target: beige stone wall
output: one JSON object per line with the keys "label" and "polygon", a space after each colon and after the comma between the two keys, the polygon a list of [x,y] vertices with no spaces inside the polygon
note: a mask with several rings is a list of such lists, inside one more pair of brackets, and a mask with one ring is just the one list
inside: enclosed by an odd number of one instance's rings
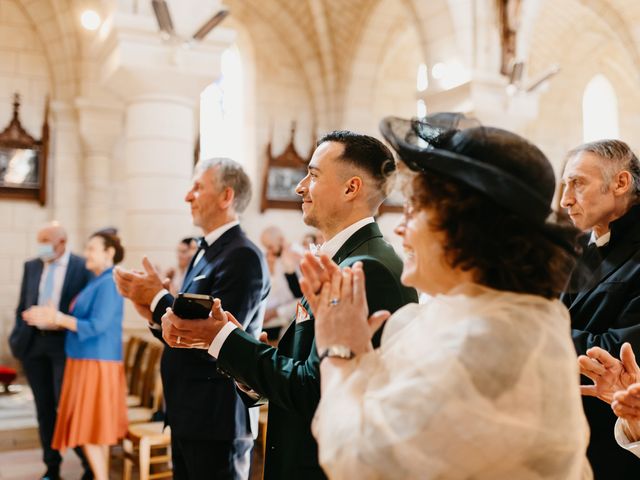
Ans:
{"label": "beige stone wall", "polygon": [[[117,10],[115,35],[85,32],[78,25],[78,13],[85,4],[79,0],[0,0],[0,127],[9,120],[11,96],[16,89],[23,94],[22,119],[29,131],[39,136],[45,94],[52,94],[52,140],[48,202],[44,209],[31,202],[0,201],[0,339],[4,338],[12,324],[23,260],[35,252],[35,231],[43,221],[58,218],[69,228],[73,250],[79,250],[87,233],[104,224],[119,225],[130,248],[129,267],[147,252],[163,265],[172,262],[174,240],[190,231],[188,210],[182,200],[189,179],[192,118],[197,118],[197,88],[217,78],[220,48],[235,41],[244,60],[246,98],[244,163],[254,183],[254,197],[243,219],[244,227],[255,241],[265,226],[278,223],[294,241],[307,230],[298,210],[259,210],[267,142],[272,141],[275,154],[289,143],[291,122],[297,123],[295,146],[304,155],[312,149],[313,138],[331,129],[346,128],[378,135],[377,124],[384,115],[413,116],[416,111],[416,70],[419,63],[456,62],[468,71],[470,83],[461,96],[480,117],[509,127],[530,138],[546,152],[559,174],[565,151],[582,141],[582,96],[586,83],[597,73],[605,74],[618,94],[621,136],[636,148],[640,146],[637,129],[640,112],[640,31],[634,27],[640,20],[640,4],[635,0],[527,0],[519,43],[526,66],[525,84],[556,62],[563,69],[542,90],[508,99],[505,92],[507,79],[497,74],[500,53],[493,0],[223,0],[233,14],[202,44],[180,49],[159,39],[148,1],[99,2],[105,15]],[[216,6],[205,0],[169,1],[178,33],[186,35]],[[142,116],[135,114],[145,92],[164,98],[157,108],[145,108]],[[450,100],[432,76],[424,98]],[[388,238],[398,244],[392,232],[399,216],[386,214],[380,221]],[[193,105],[178,114],[169,107],[173,96]],[[161,137],[177,131],[172,154]],[[0,362],[7,357],[6,341],[0,341]],[[143,157],[162,153],[162,162]],[[144,222],[136,222],[140,208],[145,211]],[[225,28],[237,32],[235,40],[223,32]],[[179,117],[182,129],[169,123]],[[154,132],[146,138],[146,123]]]}
{"label": "beige stone wall", "polygon": [[[43,119],[45,96],[51,92],[51,73],[43,45],[33,25],[25,14],[16,0],[2,0],[0,4],[0,130],[7,126],[12,114],[12,94],[18,91],[22,97],[20,113],[21,120],[26,129],[35,137],[39,137]],[[1,199],[0,204],[0,337],[0,363],[8,359],[8,347],[5,339],[13,324],[24,260],[33,255],[35,251],[35,234],[40,225],[51,217],[52,212],[50,207],[40,207],[36,202]]]}

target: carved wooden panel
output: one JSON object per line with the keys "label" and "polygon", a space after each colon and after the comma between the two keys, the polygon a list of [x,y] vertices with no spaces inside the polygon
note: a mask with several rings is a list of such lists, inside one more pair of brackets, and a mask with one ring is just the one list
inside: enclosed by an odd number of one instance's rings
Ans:
{"label": "carved wooden panel", "polygon": [[271,140],[268,144],[266,149],[267,165],[264,172],[261,206],[261,213],[270,208],[292,209],[301,210],[301,199],[295,192],[295,187],[307,172],[307,165],[312,157],[312,150],[305,158],[297,152],[294,143],[295,131],[296,127],[294,122],[291,129],[291,138],[284,151],[277,155],[273,155]]}
{"label": "carved wooden panel", "polygon": [[13,115],[9,124],[0,134],[0,198],[21,199],[28,199],[37,200],[42,206],[46,203],[46,182],[49,133],[48,118],[48,101],[47,99],[41,138],[38,140],[28,133],[21,124],[19,117],[20,98],[16,92],[13,103]]}

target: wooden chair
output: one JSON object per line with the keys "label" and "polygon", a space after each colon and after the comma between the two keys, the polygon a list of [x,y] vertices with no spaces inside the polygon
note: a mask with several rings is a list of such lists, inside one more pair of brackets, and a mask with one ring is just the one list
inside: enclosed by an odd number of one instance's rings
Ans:
{"label": "wooden chair", "polygon": [[[171,436],[169,426],[163,432],[164,422],[151,422],[146,423],[130,425],[127,435],[123,442],[123,453],[124,457],[123,468],[123,480],[131,480],[132,468],[135,463],[139,466],[140,480],[148,480],[172,477],[171,458]],[[157,468],[164,464],[164,469]],[[152,473],[152,469],[159,470]]]}
{"label": "wooden chair", "polygon": [[133,363],[132,357],[140,344],[141,338],[134,336],[129,336],[124,345],[123,357],[123,361],[125,369],[126,379],[127,385],[129,385],[130,375],[130,368]]}
{"label": "wooden chair", "polygon": [[132,337],[129,342],[133,342],[130,348],[128,345],[125,360],[125,370],[127,377],[128,396],[127,397],[127,406],[135,406],[140,405],[144,378],[144,372],[146,364],[147,355],[147,350],[150,344],[144,339],[137,337]]}
{"label": "wooden chair", "polygon": [[[149,422],[156,411],[162,409],[163,396],[162,385],[159,369],[160,359],[164,349],[163,344],[152,344],[147,347],[147,353],[145,358],[144,373],[142,376],[142,385],[137,406],[128,406],[128,418],[130,424]],[[129,396],[129,400],[136,398],[133,396]],[[128,405],[134,402],[128,403]]]}

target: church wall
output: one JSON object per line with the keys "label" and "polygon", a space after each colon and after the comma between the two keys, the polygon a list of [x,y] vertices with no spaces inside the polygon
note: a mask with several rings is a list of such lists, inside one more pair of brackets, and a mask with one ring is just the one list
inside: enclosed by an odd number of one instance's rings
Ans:
{"label": "church wall", "polygon": [[[1,0],[0,5],[0,130],[5,128],[12,116],[12,98],[15,91],[21,94],[20,118],[23,125],[31,135],[39,139],[43,120],[45,96],[51,93],[51,75],[43,45],[33,25],[15,0]],[[44,208],[32,201],[19,201],[0,199],[0,339],[6,339],[14,322],[24,261],[36,252],[35,234],[42,223],[52,218],[52,209],[50,201]],[[1,341],[0,346],[0,363],[8,361],[10,357],[6,341]],[[48,188],[55,187],[50,176]]]}
{"label": "church wall", "polygon": [[267,162],[266,146],[271,140],[273,156],[278,155],[285,149],[290,140],[292,122],[296,122],[295,146],[301,156],[307,157],[313,148],[314,132],[319,135],[324,132],[319,128],[306,78],[297,59],[270,28],[260,25],[250,35],[240,32],[238,39],[238,46],[243,59],[246,94],[247,144],[245,166],[252,181],[253,189],[252,200],[242,218],[242,224],[250,238],[258,244],[261,231],[269,225],[279,225],[290,242],[298,242],[309,229],[302,221],[301,210],[268,209],[260,213],[263,177]]}

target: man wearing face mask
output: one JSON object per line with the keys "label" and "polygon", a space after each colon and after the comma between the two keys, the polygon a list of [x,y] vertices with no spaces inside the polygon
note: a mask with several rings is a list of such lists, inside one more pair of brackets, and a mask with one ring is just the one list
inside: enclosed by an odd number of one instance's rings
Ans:
{"label": "man wearing face mask", "polygon": [[[64,314],[68,314],[72,301],[85,286],[92,276],[86,268],[84,259],[69,252],[66,247],[67,237],[65,230],[57,223],[53,222],[42,227],[37,234],[38,248],[38,257],[25,262],[18,307],[16,313],[16,322],[9,339],[10,348],[14,356],[21,361],[35,400],[43,458],[47,470],[42,479],[55,480],[59,479],[61,457],[58,451],[50,448],[56,420],[56,413],[64,369],[65,361],[64,339],[66,330],[60,329],[41,329],[27,325],[23,319],[23,313],[33,306],[51,304]],[[75,449],[86,468],[82,479],[93,478],[91,471],[80,449]]]}

